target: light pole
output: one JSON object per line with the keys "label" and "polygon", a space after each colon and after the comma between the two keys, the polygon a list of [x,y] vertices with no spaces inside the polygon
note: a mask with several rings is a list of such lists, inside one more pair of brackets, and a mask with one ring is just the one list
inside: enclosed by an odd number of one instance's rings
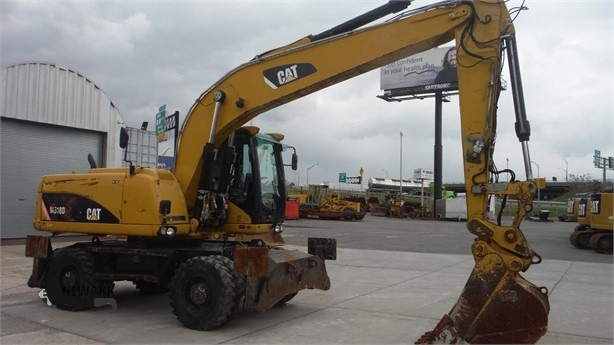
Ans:
{"label": "light pole", "polygon": [[297,178],[296,186],[299,187],[300,187],[300,171],[294,171],[295,174]]}
{"label": "light pole", "polygon": [[387,170],[386,169],[381,169],[386,173],[386,177],[388,180],[389,175]]}
{"label": "light pole", "polygon": [[[540,190],[539,183],[537,187],[538,197],[538,209],[542,208],[541,207],[540,198]],[[539,180],[540,176],[540,171],[539,164],[534,161],[531,161],[531,163],[535,164],[537,167],[538,172],[537,177]]]}
{"label": "light pole", "polygon": [[309,170],[314,167],[318,165],[318,163],[316,163],[307,168],[307,173],[306,178],[307,182],[308,198],[308,202],[311,203],[312,201],[312,196],[310,192],[309,181]]}
{"label": "light pole", "polygon": [[309,189],[309,170],[318,165],[320,163],[315,163],[317,164],[314,164],[307,168],[306,178],[307,182],[307,186]]}
{"label": "light pole", "polygon": [[566,159],[564,157],[563,160],[564,160],[566,164],[565,173],[566,173],[565,178],[565,182],[568,182],[568,163]]}
{"label": "light pole", "polygon": [[[506,157],[506,170],[509,170],[506,173],[506,183],[509,183],[509,175],[510,177],[509,168],[509,158]],[[510,209],[508,206],[508,214],[507,214],[509,217],[510,213]],[[505,187],[508,188],[509,188],[509,185]]]}
{"label": "light pole", "polygon": [[400,195],[402,195],[402,143],[403,133],[401,130],[400,135],[400,173],[399,177],[400,181]]}

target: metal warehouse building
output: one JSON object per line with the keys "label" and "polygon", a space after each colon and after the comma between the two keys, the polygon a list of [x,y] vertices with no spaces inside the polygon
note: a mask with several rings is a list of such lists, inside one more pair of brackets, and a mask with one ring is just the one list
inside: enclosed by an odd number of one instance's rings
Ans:
{"label": "metal warehouse building", "polygon": [[121,150],[118,146],[120,129],[123,123],[119,110],[101,89],[92,81],[77,72],[59,64],[35,63],[24,63],[3,68],[0,77],[0,148],[1,152],[0,169],[1,182],[0,219],[0,238],[20,238],[36,233],[32,226],[37,186],[43,175],[75,171],[86,172],[90,167],[86,156],[91,153],[99,166],[121,166]]}

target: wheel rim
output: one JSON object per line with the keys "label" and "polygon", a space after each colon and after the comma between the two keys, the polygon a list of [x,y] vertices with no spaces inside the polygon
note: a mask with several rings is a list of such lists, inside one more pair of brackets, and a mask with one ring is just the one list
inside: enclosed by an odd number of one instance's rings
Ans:
{"label": "wheel rim", "polygon": [[586,234],[580,234],[577,238],[577,243],[582,247],[588,248],[589,246],[590,240],[590,236],[589,236]]}
{"label": "wheel rim", "polygon": [[598,248],[603,251],[608,251],[612,250],[612,244],[610,238],[606,237],[608,236],[604,236],[598,240]]}
{"label": "wheel rim", "polygon": [[200,279],[193,279],[187,284],[186,289],[186,298],[187,302],[194,306],[199,308],[205,306],[210,302],[211,298],[210,288],[206,282]]}
{"label": "wheel rim", "polygon": [[78,277],[78,272],[73,268],[69,268],[63,272],[61,279],[61,283],[64,288],[70,288],[75,286],[78,285],[79,275]]}

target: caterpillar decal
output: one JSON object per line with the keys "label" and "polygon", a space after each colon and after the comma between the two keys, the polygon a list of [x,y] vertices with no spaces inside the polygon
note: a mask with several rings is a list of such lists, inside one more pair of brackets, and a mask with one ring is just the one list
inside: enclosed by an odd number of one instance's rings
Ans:
{"label": "caterpillar decal", "polygon": [[89,222],[112,223],[119,223],[119,219],[109,211],[96,202],[88,198],[74,194],[64,193],[43,193],[42,198],[43,217],[47,220],[58,221]]}
{"label": "caterpillar decal", "polygon": [[265,83],[274,89],[276,89],[284,85],[314,73],[318,70],[310,63],[296,63],[298,64],[282,65],[274,68],[268,69],[263,72]]}

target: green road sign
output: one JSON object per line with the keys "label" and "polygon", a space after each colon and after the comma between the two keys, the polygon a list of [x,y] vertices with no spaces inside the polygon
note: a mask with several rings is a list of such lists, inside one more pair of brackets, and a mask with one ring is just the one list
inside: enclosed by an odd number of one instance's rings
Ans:
{"label": "green road sign", "polygon": [[166,131],[166,105],[163,105],[159,107],[159,111],[156,115],[156,133],[161,133]]}
{"label": "green road sign", "polygon": [[594,150],[594,154],[593,158],[594,158],[593,162],[595,167],[600,168],[601,168],[601,154],[600,150]]}
{"label": "green road sign", "polygon": [[339,173],[339,183],[346,183],[346,173]]}

